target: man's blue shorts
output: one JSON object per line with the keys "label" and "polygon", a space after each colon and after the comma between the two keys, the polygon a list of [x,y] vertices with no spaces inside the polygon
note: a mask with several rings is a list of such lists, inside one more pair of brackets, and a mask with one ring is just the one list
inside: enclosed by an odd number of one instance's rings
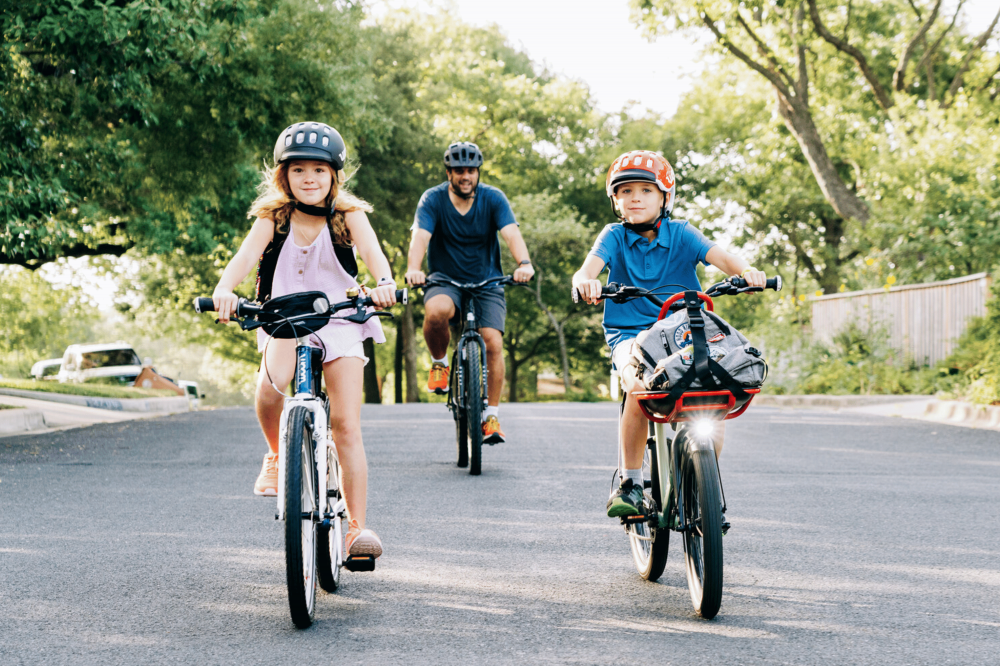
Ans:
{"label": "man's blue shorts", "polygon": [[[478,290],[474,296],[474,303],[476,319],[480,328],[490,328],[498,330],[502,334],[505,330],[506,308],[505,294],[503,288]],[[436,296],[442,294],[449,296],[454,303],[456,312],[451,321],[452,325],[461,326],[463,292],[451,285],[427,287],[424,292],[424,304]],[[437,277],[446,277],[439,273],[428,275],[428,280]]]}

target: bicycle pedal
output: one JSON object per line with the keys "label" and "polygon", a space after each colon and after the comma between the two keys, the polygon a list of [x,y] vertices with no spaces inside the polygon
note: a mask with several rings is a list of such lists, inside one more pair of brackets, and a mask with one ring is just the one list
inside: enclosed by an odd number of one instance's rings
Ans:
{"label": "bicycle pedal", "polygon": [[647,521],[647,515],[634,515],[632,516],[624,516],[620,517],[621,523],[624,525],[635,524],[642,523]]}
{"label": "bicycle pedal", "polygon": [[344,561],[343,565],[346,569],[353,572],[374,571],[375,567],[375,558],[371,556],[350,556]]}

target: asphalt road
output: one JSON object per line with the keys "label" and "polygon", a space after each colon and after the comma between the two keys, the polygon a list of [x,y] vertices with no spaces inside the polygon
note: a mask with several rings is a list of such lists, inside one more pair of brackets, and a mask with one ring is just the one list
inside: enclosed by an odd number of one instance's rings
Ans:
{"label": "asphalt road", "polygon": [[309,630],[296,630],[289,620],[283,580],[283,540],[272,502],[250,494],[265,445],[249,408],[201,412],[0,440],[0,664],[681,664],[991,664],[1000,652],[1000,483],[1000,433],[856,414],[755,408],[731,424],[721,466],[734,529],[725,537],[726,587],[720,616],[709,622],[693,616],[683,571],[679,540],[674,539],[666,572],[658,583],[643,582],[634,572],[622,528],[602,514],[614,463],[614,404],[505,405],[500,414],[510,442],[484,450],[483,476],[474,479],[453,465],[453,425],[442,405],[365,406],[364,425],[370,468],[369,524],[382,536],[386,549],[375,573],[345,573],[341,593],[319,595],[316,622]]}

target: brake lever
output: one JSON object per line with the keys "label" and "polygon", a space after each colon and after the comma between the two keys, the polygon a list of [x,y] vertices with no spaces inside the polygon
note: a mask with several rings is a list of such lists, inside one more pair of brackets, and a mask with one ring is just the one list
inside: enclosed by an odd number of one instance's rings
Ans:
{"label": "brake lever", "polygon": [[339,318],[339,320],[348,321],[359,324],[363,324],[373,317],[393,318],[395,316],[392,313],[383,311],[368,311],[362,312],[358,311],[353,314]]}

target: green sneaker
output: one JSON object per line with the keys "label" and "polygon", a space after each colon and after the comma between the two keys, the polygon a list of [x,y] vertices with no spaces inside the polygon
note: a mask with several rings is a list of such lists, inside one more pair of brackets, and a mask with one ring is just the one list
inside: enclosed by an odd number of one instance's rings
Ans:
{"label": "green sneaker", "polygon": [[644,501],[643,488],[635,483],[630,479],[624,479],[617,491],[607,502],[607,516],[614,517],[644,515]]}

